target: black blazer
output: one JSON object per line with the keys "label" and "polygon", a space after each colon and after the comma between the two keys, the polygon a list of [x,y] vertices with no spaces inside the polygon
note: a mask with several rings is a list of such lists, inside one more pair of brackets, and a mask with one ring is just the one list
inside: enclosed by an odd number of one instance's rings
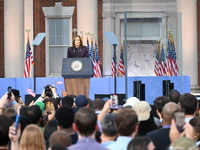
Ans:
{"label": "black blazer", "polygon": [[87,47],[85,46],[81,47],[77,47],[79,48],[73,47],[69,47],[68,50],[67,54],[67,58],[88,58],[89,57]]}

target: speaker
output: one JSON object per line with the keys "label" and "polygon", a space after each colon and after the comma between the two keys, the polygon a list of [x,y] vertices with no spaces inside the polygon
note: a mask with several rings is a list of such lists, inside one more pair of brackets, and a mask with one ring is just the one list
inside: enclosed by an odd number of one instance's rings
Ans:
{"label": "speaker", "polygon": [[145,101],[145,84],[140,84],[139,90],[140,88],[139,98],[141,101]]}
{"label": "speaker", "polygon": [[[119,105],[123,105],[125,103],[124,98],[125,100],[125,94],[115,94],[118,95]],[[106,97],[110,98],[110,94],[95,94],[95,98],[101,98],[101,99]]]}
{"label": "speaker", "polygon": [[134,89],[133,93],[134,97],[136,97],[141,100],[144,100],[145,102],[145,84],[144,84],[140,81],[134,81],[133,83]]}
{"label": "speaker", "polygon": [[170,80],[163,80],[163,96],[167,96],[168,98],[169,92],[170,90],[174,89],[174,83],[171,83]]}
{"label": "speaker", "polygon": [[36,96],[34,97],[31,95],[25,95],[25,106],[29,106],[30,103],[34,100],[34,101],[38,99],[39,98],[41,94],[36,94]]}

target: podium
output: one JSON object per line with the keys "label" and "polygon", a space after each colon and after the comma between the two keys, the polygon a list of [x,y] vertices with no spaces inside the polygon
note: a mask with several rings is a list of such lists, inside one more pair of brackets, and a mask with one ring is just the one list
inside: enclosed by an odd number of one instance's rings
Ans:
{"label": "podium", "polygon": [[93,65],[91,58],[63,58],[62,65],[62,77],[64,78],[65,88],[68,94],[81,95],[85,95],[87,98],[89,94],[90,82],[90,77],[93,77],[94,74]]}

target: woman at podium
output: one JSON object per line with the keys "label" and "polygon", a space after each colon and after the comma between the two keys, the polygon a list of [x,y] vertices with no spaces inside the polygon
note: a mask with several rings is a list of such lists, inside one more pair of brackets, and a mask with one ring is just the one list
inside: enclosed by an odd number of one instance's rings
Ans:
{"label": "woman at podium", "polygon": [[72,46],[68,48],[67,57],[68,58],[87,58],[89,57],[87,47],[83,45],[83,43],[81,37],[78,35],[76,35],[73,40],[73,44]]}

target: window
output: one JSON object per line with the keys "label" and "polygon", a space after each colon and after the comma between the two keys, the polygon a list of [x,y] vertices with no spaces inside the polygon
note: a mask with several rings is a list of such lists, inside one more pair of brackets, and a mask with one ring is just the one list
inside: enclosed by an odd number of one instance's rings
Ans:
{"label": "window", "polygon": [[49,29],[49,66],[49,74],[59,74],[61,73],[62,63],[62,58],[65,58],[67,54],[67,50],[70,44],[70,40],[71,41],[69,36],[70,30],[70,23],[69,19],[48,19]]}
{"label": "window", "polygon": [[56,2],[54,7],[43,7],[43,11],[45,16],[45,25],[46,23],[45,29],[47,34],[46,37],[46,76],[49,77],[57,77],[61,76],[62,63],[62,59],[67,57],[67,50],[70,45],[71,45],[72,39],[72,17],[74,9],[74,7],[72,6],[64,6],[63,7],[62,2]]}

